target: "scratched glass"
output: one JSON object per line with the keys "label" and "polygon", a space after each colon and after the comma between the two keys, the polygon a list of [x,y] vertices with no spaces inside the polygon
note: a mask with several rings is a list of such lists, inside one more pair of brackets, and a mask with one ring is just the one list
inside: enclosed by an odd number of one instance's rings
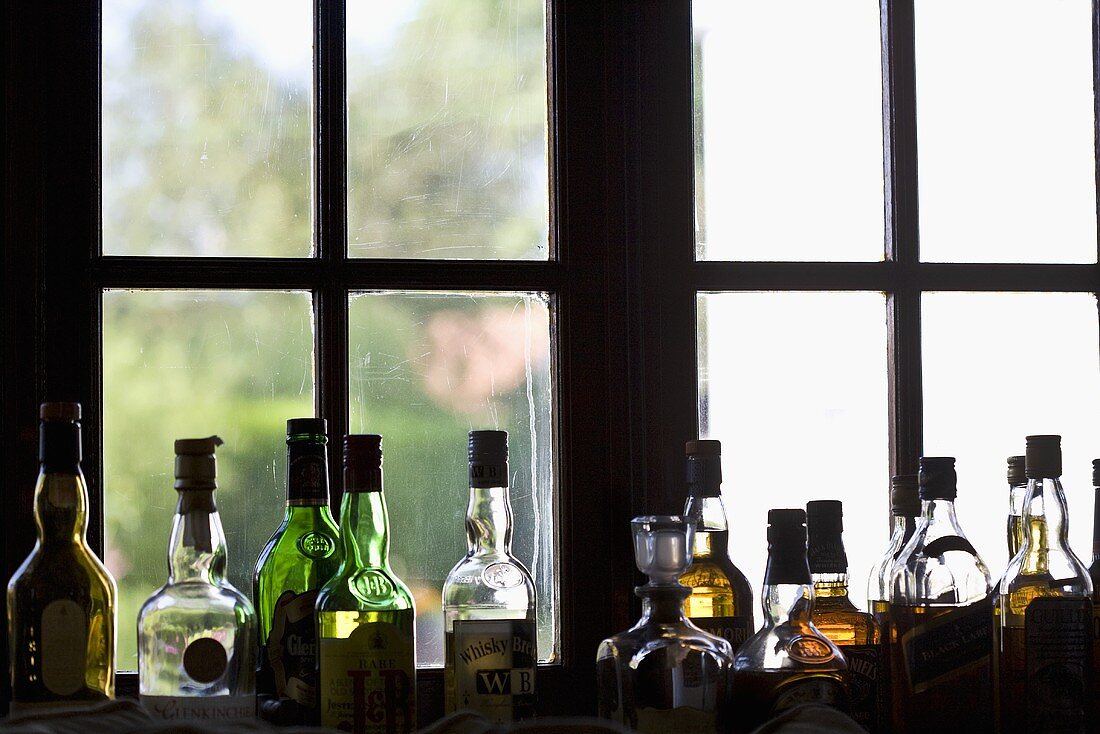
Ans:
{"label": "scratched glass", "polygon": [[351,2],[347,3],[348,239],[351,256],[450,259],[549,259],[546,0],[420,0],[388,3]]}
{"label": "scratched glass", "polygon": [[117,657],[119,670],[136,670],[136,638],[132,627],[141,603],[165,581],[168,538],[177,497],[173,487],[174,439],[218,435],[226,442],[218,451],[218,505],[227,538],[230,581],[240,590],[251,589],[252,567],[264,543],[282,518],[285,499],[285,422],[288,417],[314,416],[312,307],[309,293],[261,291],[108,291],[103,294],[103,419],[106,564],[118,582],[120,631]]}
{"label": "scratched glass", "polygon": [[311,253],[311,145],[310,122],[312,31],[312,1],[282,0],[274,13],[266,0],[104,0],[102,7],[102,98],[101,102],[102,246],[105,255],[309,257]]}
{"label": "scratched glass", "polygon": [[384,438],[386,490],[391,522],[391,560],[397,573],[412,589],[417,605],[417,658],[420,665],[443,665],[442,585],[451,567],[466,554],[465,516],[468,499],[467,431],[474,429],[497,429],[509,432],[514,554],[529,568],[536,583],[539,657],[544,661],[557,659],[558,643],[555,490],[553,474],[549,312],[548,297],[543,293],[419,293],[371,292],[353,294],[350,304],[350,425],[353,432],[381,433]]}

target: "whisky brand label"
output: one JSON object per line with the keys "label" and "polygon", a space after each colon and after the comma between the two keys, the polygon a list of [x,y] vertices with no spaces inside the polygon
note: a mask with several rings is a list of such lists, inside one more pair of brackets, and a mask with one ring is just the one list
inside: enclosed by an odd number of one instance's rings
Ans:
{"label": "whisky brand label", "polygon": [[750,617],[692,617],[691,622],[704,631],[712,635],[723,638],[729,642],[735,651],[745,642],[752,633],[752,621]]}
{"label": "whisky brand label", "polygon": [[289,456],[288,473],[288,499],[291,505],[322,505],[328,502],[325,449],[321,446],[318,453],[302,453]]}
{"label": "whisky brand label", "polygon": [[992,607],[991,596],[977,602],[953,610],[914,628],[902,636],[900,645],[910,690],[914,693],[919,693],[963,675],[973,669],[988,665],[992,647]]}
{"label": "whisky brand label", "polygon": [[169,721],[205,722],[241,721],[251,719],[255,716],[255,700],[253,696],[220,696],[198,697],[154,696],[140,695],[140,703],[154,719]]}
{"label": "whisky brand label", "polygon": [[299,537],[296,544],[297,548],[304,556],[318,560],[326,558],[332,555],[336,548],[336,540],[325,534],[313,531],[304,534]]}
{"label": "whisky brand label", "polygon": [[75,693],[84,686],[85,667],[88,641],[86,617],[83,608],[72,600],[57,600],[50,603],[44,608],[41,618],[41,668],[43,685],[53,694],[65,696]]}
{"label": "whisky brand label", "polygon": [[810,675],[812,676],[794,678],[780,687],[774,696],[771,714],[773,716],[801,704],[814,703],[826,705],[845,711],[848,709],[848,697],[840,680],[836,677],[823,675]]}
{"label": "whisky brand label", "polygon": [[1092,604],[1089,599],[1081,598],[1038,597],[1030,602],[1024,613],[1026,686],[1027,730],[1031,732],[1085,731],[1086,706],[1090,692],[1087,687],[1092,654]]}
{"label": "whisky brand label", "polygon": [[407,619],[398,624],[383,622],[368,623],[357,627],[346,639],[324,638],[320,641],[320,697],[322,726],[360,734],[408,734],[416,729],[415,666],[415,651],[413,635],[413,611],[407,610]]}
{"label": "whisky brand label", "polygon": [[453,641],[454,679],[454,698],[457,708],[472,708],[497,724],[534,716],[535,694],[535,674],[537,662],[535,622],[525,620],[459,620],[454,622]]}
{"label": "whisky brand label", "polygon": [[314,609],[317,591],[311,590],[301,594],[285,591],[276,602],[273,614],[273,623],[264,654],[273,673],[276,694],[281,698],[291,699],[308,708],[315,708],[317,704],[317,647]]}
{"label": "whisky brand label", "polygon": [[672,709],[641,708],[637,710],[637,722],[633,729],[642,734],[667,734],[671,732],[679,734],[713,734],[716,730],[716,714],[712,712],[701,711],[687,706],[682,706]]}
{"label": "whisky brand label", "polygon": [[822,640],[815,637],[796,635],[787,642],[786,649],[791,658],[807,664],[823,664],[832,661],[835,654],[828,644]]}
{"label": "whisky brand label", "polygon": [[210,683],[218,679],[225,673],[228,663],[228,656],[222,643],[215,639],[206,637],[191,641],[185,648],[183,658],[183,668],[187,675],[197,682],[205,684]]}
{"label": "whisky brand label", "polygon": [[469,466],[470,487],[481,488],[504,487],[508,486],[508,463],[475,463],[471,462]]}
{"label": "whisky brand label", "polygon": [[875,732],[880,730],[879,716],[881,679],[883,668],[881,648],[873,645],[863,646],[839,646],[848,664],[848,678],[850,705],[849,715],[868,731]]}

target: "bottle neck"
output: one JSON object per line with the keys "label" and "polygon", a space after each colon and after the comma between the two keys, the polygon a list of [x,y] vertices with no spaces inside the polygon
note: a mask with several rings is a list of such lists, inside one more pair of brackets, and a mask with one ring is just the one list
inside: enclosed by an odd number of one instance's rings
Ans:
{"label": "bottle neck", "polygon": [[324,436],[307,435],[303,437],[293,436],[287,439],[287,502],[288,506],[327,506],[330,500],[329,489],[327,451]]}
{"label": "bottle neck", "polygon": [[899,541],[895,555],[895,559],[897,554],[913,535],[917,526],[918,516],[894,515],[893,518],[892,541]]}
{"label": "bottle neck", "polygon": [[1028,489],[1028,483],[1026,480],[1021,482],[1009,482],[1009,515],[1022,516],[1026,497]]}
{"label": "bottle neck", "polygon": [[466,530],[469,551],[478,554],[508,555],[511,551],[512,515],[508,487],[471,487],[466,518]]}
{"label": "bottle neck", "polygon": [[388,514],[385,499],[381,490],[373,491],[344,491],[341,508],[340,533],[344,551],[344,568],[358,569],[373,568],[388,568],[389,541],[388,536]]}
{"label": "bottle neck", "polygon": [[48,471],[43,463],[37,482],[35,493],[35,521],[38,540],[43,546],[66,545],[85,545],[88,521],[87,512],[88,497],[84,478],[78,465],[70,471]]}
{"label": "bottle neck", "polygon": [[693,558],[698,559],[721,558],[728,557],[728,525],[723,501],[721,495],[708,492],[697,492],[695,487],[692,487],[685,506],[684,516],[695,520],[695,530],[693,544]]}
{"label": "bottle neck", "polygon": [[772,626],[789,621],[809,623],[813,611],[814,587],[808,564],[804,547],[774,544],[770,546],[762,596],[762,606],[766,624]]}
{"label": "bottle neck", "polygon": [[1093,537],[1093,563],[1100,563],[1100,485],[1094,488],[1094,514]]}
{"label": "bottle neck", "polygon": [[1028,568],[1034,565],[1044,563],[1049,549],[1056,548],[1069,554],[1068,539],[1068,510],[1063,488],[1059,478],[1039,478],[1029,480],[1022,514],[1024,527],[1022,552],[1025,553],[1025,572],[1041,572],[1046,569]]}
{"label": "bottle neck", "polygon": [[847,599],[849,595],[848,584],[849,580],[848,573],[816,573],[812,574],[814,594],[817,599]]}
{"label": "bottle neck", "polygon": [[212,490],[191,489],[179,491],[177,509],[169,545],[169,584],[195,581],[218,585],[224,582],[227,563],[227,551],[224,533],[216,507]]}
{"label": "bottle neck", "polygon": [[957,519],[955,504],[953,499],[940,498],[922,499],[922,515],[919,527],[923,529],[925,533],[934,533],[938,535],[963,535]]}
{"label": "bottle neck", "polygon": [[675,624],[683,622],[685,618],[683,607],[684,600],[691,595],[691,589],[679,584],[656,584],[650,583],[636,588],[635,593],[642,601],[642,614],[638,626],[649,624]]}

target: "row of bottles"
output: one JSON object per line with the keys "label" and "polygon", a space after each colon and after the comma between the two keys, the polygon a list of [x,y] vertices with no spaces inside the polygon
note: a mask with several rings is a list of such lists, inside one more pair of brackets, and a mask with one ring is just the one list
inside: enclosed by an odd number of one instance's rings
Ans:
{"label": "row of bottles", "polygon": [[[178,501],[168,546],[168,581],[143,604],[137,621],[139,689],[142,704],[156,717],[179,721],[219,721],[263,717],[279,724],[319,724],[362,734],[410,732],[416,728],[415,604],[412,593],[390,568],[387,508],[383,492],[382,439],[379,435],[346,435],[343,447],[344,490],[338,527],[329,510],[326,422],[317,418],[288,420],[288,494],[285,518],[257,559],[251,600],[226,579],[227,547],[215,499],[217,436],[175,442],[175,486]],[[113,580],[87,544],[87,492],[80,466],[80,405],[73,403],[45,403],[40,410],[40,472],[35,494],[38,543],[8,584],[8,632],[11,645],[12,711],[114,698],[117,589]],[[469,502],[466,515],[468,552],[450,572],[444,587],[446,710],[476,709],[498,724],[534,714],[536,665],[535,588],[529,571],[512,555],[507,435],[504,431],[471,431],[469,438]]]}
{"label": "row of bottles", "polygon": [[868,613],[860,611],[849,598],[841,503],[833,500],[810,501],[805,509],[774,509],[768,515],[768,560],[761,601],[764,618],[760,629],[745,639],[744,624],[752,625],[748,585],[726,554],[726,524],[720,496],[720,446],[711,440],[687,443],[689,495],[683,516],[644,516],[633,520],[636,563],[650,581],[635,590],[643,602],[643,616],[632,629],[603,641],[597,655],[601,715],[642,731],[747,732],[798,703],[826,703],[847,713],[869,732],[916,732],[942,729],[948,711],[952,730],[983,732],[1088,732],[1100,724],[1100,611],[1100,462],[1092,464],[1097,501],[1093,566],[1089,572],[1069,548],[1066,501],[1061,484],[1060,436],[1029,436],[1026,456],[1009,459],[1010,507],[1007,534],[1012,559],[997,585],[961,528],[954,508],[957,489],[953,457],[921,457],[919,475],[894,477],[891,483],[892,534],[886,552],[868,578]]}

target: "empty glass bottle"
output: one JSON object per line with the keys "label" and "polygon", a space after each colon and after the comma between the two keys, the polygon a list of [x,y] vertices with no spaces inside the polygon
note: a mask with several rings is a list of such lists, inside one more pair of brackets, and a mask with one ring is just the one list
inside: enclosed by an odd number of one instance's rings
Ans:
{"label": "empty glass bottle", "polygon": [[694,522],[679,516],[644,516],[632,520],[636,567],[650,578],[647,584],[635,588],[635,594],[642,599],[642,618],[630,629],[601,642],[597,654],[599,714],[643,733],[685,732],[689,734],[711,734],[721,727],[720,715],[724,714],[733,649],[725,639],[705,633],[684,616],[683,604],[692,591],[677,581],[691,563]]}

